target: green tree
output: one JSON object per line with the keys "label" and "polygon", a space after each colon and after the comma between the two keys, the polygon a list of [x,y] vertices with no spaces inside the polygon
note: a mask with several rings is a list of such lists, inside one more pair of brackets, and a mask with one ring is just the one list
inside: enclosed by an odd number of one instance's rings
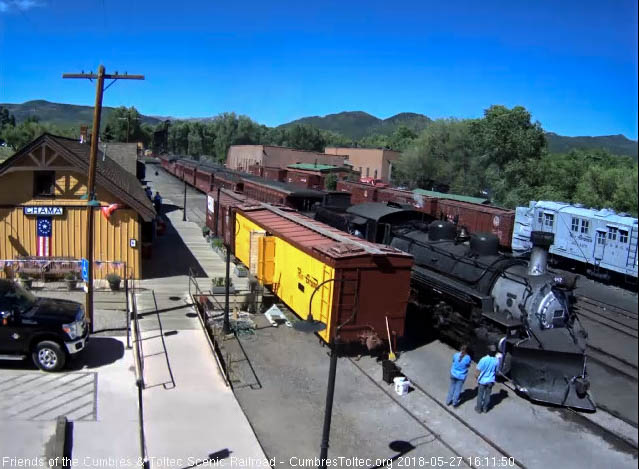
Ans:
{"label": "green tree", "polygon": [[494,105],[485,110],[483,118],[471,121],[471,133],[486,165],[495,164],[501,169],[510,161],[520,160],[537,159],[541,157],[547,144],[544,132],[539,122],[532,123],[530,114],[523,106],[516,106],[511,109],[500,105]]}
{"label": "green tree", "polygon": [[337,175],[333,173],[329,173],[325,178],[324,181],[324,185],[326,190],[332,191],[336,190],[338,179]]}
{"label": "green tree", "polygon": [[121,106],[112,110],[107,117],[103,133],[103,139],[107,141],[124,142],[129,142],[148,141],[149,137],[142,128],[141,120],[141,116],[135,107],[128,108]]}
{"label": "green tree", "polygon": [[308,125],[296,124],[286,129],[286,146],[288,146],[296,149],[323,152],[326,145],[326,142],[321,132],[317,129]]}

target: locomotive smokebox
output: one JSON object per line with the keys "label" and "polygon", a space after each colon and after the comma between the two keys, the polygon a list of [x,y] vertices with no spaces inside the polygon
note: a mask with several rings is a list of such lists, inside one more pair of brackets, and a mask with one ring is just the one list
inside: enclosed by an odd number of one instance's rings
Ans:
{"label": "locomotive smokebox", "polygon": [[554,235],[553,233],[538,231],[532,231],[531,234],[530,239],[533,246],[528,269],[528,274],[531,276],[537,276],[545,274],[547,271],[547,259],[550,246],[554,243]]}

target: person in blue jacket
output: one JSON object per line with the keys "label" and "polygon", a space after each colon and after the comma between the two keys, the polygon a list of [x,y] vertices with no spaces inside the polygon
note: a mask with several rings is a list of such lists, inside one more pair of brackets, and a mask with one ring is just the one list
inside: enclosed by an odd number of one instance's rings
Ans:
{"label": "person in blue jacket", "polygon": [[500,360],[496,357],[497,349],[494,345],[490,345],[488,349],[488,354],[483,357],[477,364],[477,372],[478,392],[477,401],[475,409],[478,413],[487,412],[490,402],[492,388],[496,379],[496,375],[499,370],[500,364]]}
{"label": "person in blue jacket", "polygon": [[455,406],[456,408],[460,403],[460,395],[471,363],[471,359],[468,353],[468,348],[465,344],[460,347],[460,351],[453,355],[450,373],[450,384],[448,393],[446,399],[446,404]]}

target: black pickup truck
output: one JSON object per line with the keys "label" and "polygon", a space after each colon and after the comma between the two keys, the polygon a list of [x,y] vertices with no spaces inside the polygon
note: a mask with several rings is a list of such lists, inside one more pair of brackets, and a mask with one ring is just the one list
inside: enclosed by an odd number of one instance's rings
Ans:
{"label": "black pickup truck", "polygon": [[89,336],[89,330],[87,326],[83,305],[77,302],[59,299],[37,297],[17,284],[9,280],[0,279],[0,360],[21,360],[31,356],[35,364],[44,371],[60,371],[65,365],[68,358],[84,349]]}

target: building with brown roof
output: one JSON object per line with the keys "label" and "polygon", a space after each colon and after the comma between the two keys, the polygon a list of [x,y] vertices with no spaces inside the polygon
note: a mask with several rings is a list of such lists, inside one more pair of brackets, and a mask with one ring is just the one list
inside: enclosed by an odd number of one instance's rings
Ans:
{"label": "building with brown roof", "polygon": [[332,147],[325,147],[325,153],[335,155],[346,155],[353,170],[360,172],[360,177],[365,178],[381,179],[384,183],[390,183],[393,163],[400,157],[400,152],[386,149],[360,148]]}
{"label": "building with brown roof", "polygon": [[[7,268],[14,273],[25,259],[46,265],[56,259],[79,260],[86,256],[87,185],[90,145],[71,139],[44,134],[0,164],[0,264],[0,275],[7,274]],[[99,279],[112,272],[136,278],[141,278],[141,245],[143,241],[143,226],[146,235],[156,215],[152,204],[135,175],[127,171],[109,157],[98,151],[95,186],[97,205],[91,208],[94,219],[94,276]]]}
{"label": "building with brown roof", "polygon": [[329,155],[323,153],[300,150],[291,148],[263,145],[231,145],[227,153],[227,157],[226,166],[229,168],[249,172],[249,168],[254,165],[259,165],[265,167],[270,167],[287,168],[290,164],[301,163],[313,163],[343,166],[347,157],[343,155],[336,153]]}
{"label": "building with brown roof", "polygon": [[137,173],[138,145],[137,143],[107,142],[100,142],[99,147],[100,151],[118,164],[131,174],[136,175]]}

